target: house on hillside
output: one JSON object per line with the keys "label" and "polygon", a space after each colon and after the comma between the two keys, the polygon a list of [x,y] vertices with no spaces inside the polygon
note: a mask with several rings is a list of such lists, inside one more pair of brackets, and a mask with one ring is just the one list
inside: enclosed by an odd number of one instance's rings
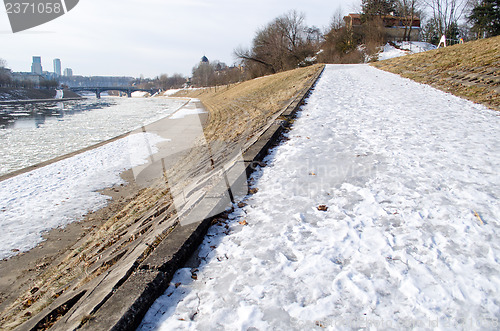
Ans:
{"label": "house on hillside", "polygon": [[347,28],[351,29],[356,27],[360,27],[362,25],[361,14],[353,13],[351,13],[344,17],[344,21],[346,25]]}
{"label": "house on hillside", "polygon": [[[409,35],[411,41],[419,41],[421,29],[421,22],[420,18],[407,16],[405,17],[390,15],[381,15],[374,18],[377,18],[381,20],[386,32],[386,38],[389,40],[402,40]],[[361,29],[363,23],[362,14],[352,13],[343,18],[347,28],[352,30]]]}

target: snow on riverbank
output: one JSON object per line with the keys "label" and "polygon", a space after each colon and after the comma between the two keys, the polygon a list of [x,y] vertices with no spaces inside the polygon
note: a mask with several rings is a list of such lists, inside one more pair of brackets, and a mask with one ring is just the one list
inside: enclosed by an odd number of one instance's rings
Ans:
{"label": "snow on riverbank", "polygon": [[260,190],[246,201],[248,205],[233,212],[227,226],[213,226],[200,248],[201,265],[197,269],[183,268],[177,272],[168,291],[153,304],[139,329],[180,330],[253,330],[370,329],[399,330],[404,328],[453,330],[460,329],[497,329],[500,316],[500,175],[500,115],[484,107],[365,65],[328,66],[283,145],[276,148],[267,160],[269,166],[256,173],[254,185]]}
{"label": "snow on riverbank", "polygon": [[96,192],[102,189],[123,183],[119,173],[136,166],[146,163],[149,152],[156,153],[155,144],[166,140],[157,135],[149,133],[134,134],[75,156],[27,173],[19,175],[7,180],[0,182],[0,259],[7,258],[14,255],[19,251],[23,252],[31,249],[44,240],[42,236],[44,232],[76,221],[89,212],[97,210],[107,205],[109,197]]}
{"label": "snow on riverbank", "polygon": [[155,122],[173,113],[182,107],[187,101],[181,100],[161,98],[132,98],[104,97],[98,100],[93,98],[61,104],[55,107],[40,105],[25,106],[29,109],[45,112],[45,108],[53,109],[54,113],[60,115],[44,116],[31,116],[24,118],[17,118],[13,125],[4,129],[0,127],[0,175],[2,175],[34,165],[93,145]]}

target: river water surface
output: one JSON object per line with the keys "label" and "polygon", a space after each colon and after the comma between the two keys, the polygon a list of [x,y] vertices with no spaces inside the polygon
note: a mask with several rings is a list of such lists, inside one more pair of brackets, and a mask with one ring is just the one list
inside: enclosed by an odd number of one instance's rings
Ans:
{"label": "river water surface", "polygon": [[179,109],[186,101],[178,99],[160,98],[129,98],[105,97],[101,99],[90,98],[79,101],[69,101],[65,102],[8,106],[0,105],[0,176],[78,150],[120,135],[165,117]]}

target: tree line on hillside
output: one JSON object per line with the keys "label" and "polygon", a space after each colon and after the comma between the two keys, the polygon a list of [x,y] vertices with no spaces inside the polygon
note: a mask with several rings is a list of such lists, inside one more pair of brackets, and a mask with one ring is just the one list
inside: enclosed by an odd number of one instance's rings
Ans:
{"label": "tree line on hillside", "polygon": [[175,74],[171,76],[164,74],[152,79],[138,78],[132,82],[133,85],[144,89],[160,89],[162,90],[177,89],[188,86],[202,87],[206,87],[231,84],[245,80],[244,74],[241,66],[228,66],[224,63],[217,60],[211,62],[207,59],[206,61],[202,61],[192,69],[192,74],[191,79],[180,74]]}
{"label": "tree line on hillside", "polygon": [[9,87],[11,83],[12,79],[11,78],[11,70],[7,68],[6,67],[6,61],[2,59],[0,59],[0,87]]}
{"label": "tree line on hillside", "polygon": [[[500,0],[362,0],[359,18],[361,23],[354,29],[344,19],[340,10],[333,16],[330,26],[322,30],[315,26],[306,26],[304,14],[292,11],[277,17],[257,31],[249,48],[238,47],[233,53],[240,63],[230,66],[217,60],[210,61],[205,57],[193,68],[191,79],[178,74],[170,76],[163,74],[153,79],[138,78],[133,84],[145,88],[159,88],[164,90],[186,86],[211,86],[224,85],[313,64],[317,62],[324,63],[360,63],[370,59],[389,38],[384,19],[397,18],[403,30],[401,40],[410,40],[415,37],[412,27],[415,20],[420,20],[421,40],[438,45],[442,34],[451,40],[485,38],[500,35]],[[4,61],[0,59],[0,87],[12,84],[11,74]]]}
{"label": "tree line on hillside", "polygon": [[0,58],[0,88],[35,88],[54,89],[59,86],[59,82],[54,79],[43,79],[36,83],[33,81],[25,79],[23,80],[17,80],[13,79],[11,70],[5,66],[7,65],[5,60]]}
{"label": "tree line on hillside", "polygon": [[292,11],[275,19],[257,31],[249,49],[239,48],[235,50],[236,57],[241,60],[250,78],[308,65],[315,61],[325,63],[359,63],[367,60],[389,39],[384,19],[397,17],[403,30],[402,40],[412,40],[413,24],[419,19],[422,30],[421,40],[438,45],[442,34],[451,40],[468,40],[495,36],[500,34],[500,0],[362,0],[360,15],[361,25],[354,29],[345,22],[340,10],[335,14],[329,27],[323,32],[313,26],[305,26],[304,15]]}
{"label": "tree line on hillside", "polygon": [[162,89],[160,90],[177,89],[183,87],[187,83],[187,78],[180,74],[177,73],[170,76],[166,74],[162,74],[152,79],[146,79],[142,76],[134,80],[131,84],[140,88],[145,89]]}

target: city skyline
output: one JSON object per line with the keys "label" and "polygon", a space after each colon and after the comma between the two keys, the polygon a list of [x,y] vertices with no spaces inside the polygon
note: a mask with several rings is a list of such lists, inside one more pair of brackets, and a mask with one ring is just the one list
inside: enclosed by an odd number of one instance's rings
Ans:
{"label": "city skyline", "polygon": [[44,76],[47,78],[52,79],[56,77],[67,76],[73,76],[73,70],[70,68],[66,68],[62,72],[62,63],[60,59],[56,58],[52,60],[53,67],[53,71],[43,70],[43,62],[41,56],[32,56],[32,62],[30,71],[15,71],[18,73],[24,74],[29,73]]}
{"label": "city skyline", "polygon": [[192,69],[204,54],[211,60],[219,60],[229,65],[234,64],[233,49],[250,46],[256,31],[277,17],[291,10],[305,13],[306,25],[314,25],[322,29],[330,24],[332,16],[340,9],[342,15],[358,10],[360,1],[356,0],[345,2],[338,0],[328,1],[312,0],[306,3],[294,0],[286,1],[282,0],[272,1],[257,0],[253,2],[222,0],[207,1],[193,0],[137,0],[107,1],[87,0],[79,3],[74,10],[55,20],[27,31],[13,34],[5,11],[0,11],[0,41],[3,47],[0,56],[13,71],[26,71],[30,64],[31,56],[35,54],[42,57],[42,67],[51,68],[53,63],[46,62],[59,57],[63,63],[63,68],[72,68],[76,74],[87,76],[110,76],[155,77],[159,75],[179,73],[190,77]]}

